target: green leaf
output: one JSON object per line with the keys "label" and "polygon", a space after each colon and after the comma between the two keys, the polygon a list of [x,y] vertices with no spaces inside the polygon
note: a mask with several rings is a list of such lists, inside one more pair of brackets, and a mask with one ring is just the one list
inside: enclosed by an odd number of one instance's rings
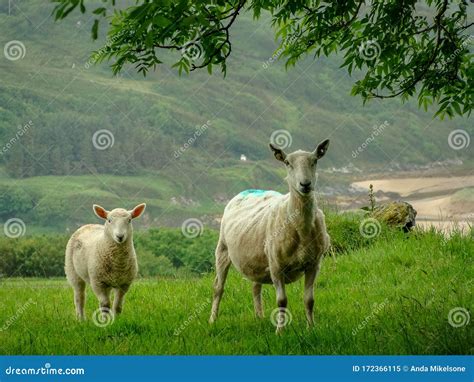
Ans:
{"label": "green leaf", "polygon": [[106,15],[106,8],[104,7],[98,7],[100,8],[96,8],[93,12],[93,14],[104,16]]}
{"label": "green leaf", "polygon": [[99,20],[97,19],[95,19],[93,24],[91,34],[92,32],[92,39],[95,40],[98,38],[98,34]]}

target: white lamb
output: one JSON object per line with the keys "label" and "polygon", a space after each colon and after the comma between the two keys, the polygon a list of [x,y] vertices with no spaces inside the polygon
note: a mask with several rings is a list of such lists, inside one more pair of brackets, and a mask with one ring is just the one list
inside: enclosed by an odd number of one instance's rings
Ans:
{"label": "white lamb", "polygon": [[139,217],[145,210],[146,204],[141,204],[129,211],[119,208],[109,211],[97,205],[92,206],[97,216],[105,220],[105,225],[91,224],[83,226],[72,235],[67,244],[65,259],[65,272],[68,280],[74,289],[74,299],[77,317],[82,320],[84,316],[85,290],[86,283],[90,284],[99,302],[100,308],[103,314],[108,314],[110,310],[110,293],[113,288],[115,292],[112,312],[113,316],[122,312],[124,297],[136,275],[138,269],[136,255],[133,243],[133,234],[132,219]]}
{"label": "white lamb", "polygon": [[305,277],[304,290],[304,301],[308,326],[313,326],[313,287],[324,253],[329,248],[330,238],[326,229],[324,214],[317,206],[314,191],[316,180],[316,165],[318,160],[324,156],[328,148],[329,140],[324,140],[313,152],[297,151],[287,155],[280,149],[270,144],[276,159],[284,163],[287,170],[287,180],[289,187],[289,193],[284,195],[271,191],[251,190],[240,193],[229,202],[225,209],[221,224],[220,235],[215,254],[216,260],[216,276],[214,284],[214,295],[210,320],[211,324],[217,319],[219,307],[229,267],[232,263],[239,272],[253,282],[253,295],[255,312],[258,317],[263,317],[263,312],[261,296],[262,284],[272,282],[276,290],[276,298],[279,309],[277,316],[277,333],[281,332],[285,323],[287,298],[284,285],[298,280],[304,273]]}

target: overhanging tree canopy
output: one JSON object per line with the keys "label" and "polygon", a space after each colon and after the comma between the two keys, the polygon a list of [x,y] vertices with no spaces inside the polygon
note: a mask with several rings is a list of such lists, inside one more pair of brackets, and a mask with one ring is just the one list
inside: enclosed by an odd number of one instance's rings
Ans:
{"label": "overhanging tree canopy", "polygon": [[[469,18],[467,0],[430,0],[418,1],[408,0],[338,1],[298,0],[294,1],[248,0],[154,0],[137,0],[136,5],[126,8],[117,8],[115,0],[102,0],[104,5],[92,11],[97,16],[92,29],[92,37],[97,38],[100,19],[105,18],[109,23],[108,39],[104,47],[94,54],[93,61],[114,59],[113,72],[118,74],[125,64],[132,64],[145,75],[149,69],[161,64],[160,55],[163,50],[175,50],[182,54],[173,66],[183,73],[206,67],[210,74],[216,64],[226,74],[226,59],[231,55],[232,46],[229,30],[244,10],[250,11],[257,20],[264,11],[270,13],[276,36],[280,44],[276,52],[286,59],[286,65],[291,66],[304,56],[311,53],[315,57],[341,52],[344,58],[343,66],[351,73],[356,69],[364,71],[365,75],[353,85],[352,95],[361,95],[364,99],[401,97],[403,101],[417,94],[419,104],[426,110],[433,102],[439,105],[437,116],[470,115],[474,102],[474,74],[473,55],[469,50],[474,38],[469,32],[474,24]],[[85,0],[53,0],[56,4],[54,11],[55,19],[63,19],[75,9],[86,12]]]}

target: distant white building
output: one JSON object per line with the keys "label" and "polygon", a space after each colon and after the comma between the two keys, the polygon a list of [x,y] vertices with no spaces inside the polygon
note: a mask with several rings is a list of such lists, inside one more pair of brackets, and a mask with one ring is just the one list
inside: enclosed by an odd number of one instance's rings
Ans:
{"label": "distant white building", "polygon": [[247,156],[243,154],[241,154],[240,159],[242,161],[247,161]]}

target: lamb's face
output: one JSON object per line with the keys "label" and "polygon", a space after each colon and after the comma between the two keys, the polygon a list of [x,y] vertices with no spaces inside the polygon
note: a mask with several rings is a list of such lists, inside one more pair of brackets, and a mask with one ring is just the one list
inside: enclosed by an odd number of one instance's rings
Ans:
{"label": "lamb's face", "polygon": [[146,205],[143,203],[131,210],[127,210],[120,208],[115,209],[111,211],[108,211],[97,205],[93,206],[94,211],[97,216],[105,220],[105,226],[104,224],[105,233],[108,237],[112,238],[116,243],[121,244],[125,243],[128,239],[132,237],[133,230],[132,223],[132,219],[139,217],[144,212]]}
{"label": "lamb's face", "polygon": [[105,231],[116,243],[120,244],[126,242],[129,237],[131,237],[132,232],[132,217],[130,213],[124,209],[118,208],[109,212],[105,223]]}
{"label": "lamb's face", "polygon": [[329,144],[329,140],[325,140],[319,144],[317,148],[312,152],[308,152],[299,150],[287,155],[284,151],[270,144],[270,147],[274,153],[276,159],[284,163],[287,170],[287,180],[290,187],[298,193],[303,196],[309,195],[314,190],[316,181],[316,171],[317,161],[325,155]]}

